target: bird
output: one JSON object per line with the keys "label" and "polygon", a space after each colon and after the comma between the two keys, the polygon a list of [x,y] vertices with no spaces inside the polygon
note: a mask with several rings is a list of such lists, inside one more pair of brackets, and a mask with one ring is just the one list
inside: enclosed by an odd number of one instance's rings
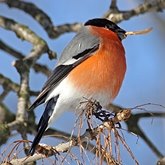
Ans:
{"label": "bird", "polygon": [[116,24],[108,19],[102,18],[93,18],[84,23],[80,29],[63,51],[59,59],[55,68],[52,72],[35,101],[29,108],[29,110],[33,110],[40,105],[45,103],[45,109],[39,121],[37,129],[37,133],[35,137],[29,150],[29,155],[33,155],[44,133],[57,118],[65,112],[66,112],[71,110],[75,112],[84,110],[79,107],[80,102],[85,98],[90,99],[97,100],[103,108],[107,109],[117,95],[121,87],[126,71],[126,63],[125,50],[122,44],[122,40],[127,38],[126,31],[121,28]]}

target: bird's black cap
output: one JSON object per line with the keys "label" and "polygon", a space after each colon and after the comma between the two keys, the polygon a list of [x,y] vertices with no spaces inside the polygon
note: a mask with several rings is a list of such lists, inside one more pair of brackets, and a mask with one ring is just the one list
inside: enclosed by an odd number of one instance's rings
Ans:
{"label": "bird's black cap", "polygon": [[89,20],[83,25],[86,26],[90,25],[92,26],[103,27],[112,31],[116,33],[117,33],[118,36],[121,40],[125,38],[126,37],[125,33],[127,32],[118,26],[113,22],[107,19],[103,18],[96,18],[94,19]]}

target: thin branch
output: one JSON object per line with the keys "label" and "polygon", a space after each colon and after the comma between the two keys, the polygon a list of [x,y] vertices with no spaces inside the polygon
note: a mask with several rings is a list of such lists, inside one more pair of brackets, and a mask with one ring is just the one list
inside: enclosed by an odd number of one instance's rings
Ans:
{"label": "thin branch", "polygon": [[15,117],[15,115],[4,105],[6,104],[0,103],[0,124],[8,123],[13,121]]}
{"label": "thin branch", "polygon": [[50,59],[51,58],[55,58],[56,56],[56,54],[52,51],[49,48],[47,44],[43,39],[38,36],[31,30],[26,26],[18,23],[11,19],[10,19],[0,16],[0,26],[8,30],[14,31],[18,38],[25,40],[31,43],[32,43],[33,47],[32,51],[30,53],[26,59],[29,60],[30,65],[33,65],[40,56],[44,53],[48,53]]}
{"label": "thin branch", "polygon": [[[68,138],[69,140],[72,136],[73,139],[76,139],[76,136],[74,135],[70,136],[72,135],[69,133],[58,130],[53,129],[49,128],[44,134],[46,136],[57,138],[63,140],[68,141]],[[89,142],[82,142],[82,146],[87,150],[88,150],[94,154],[95,154],[96,148],[94,145]]]}
{"label": "thin branch", "polygon": [[138,120],[140,120],[142,118],[148,118],[153,117],[151,118],[156,117],[165,118],[165,113],[163,112],[152,112],[154,113],[149,114],[151,113],[139,113],[132,115]]}
{"label": "thin branch", "polygon": [[54,38],[56,38],[63,34],[67,32],[79,32],[77,31],[81,28],[82,24],[83,23],[69,23],[71,24],[68,23],[66,24],[65,24],[57,26],[54,27],[55,34]]}
{"label": "thin branch", "polygon": [[120,10],[115,10],[115,12],[110,8],[108,12],[105,13],[103,17],[111,20],[116,23],[118,23],[124,20],[127,20],[135,16],[136,16],[147,13],[151,12],[155,12],[162,11],[165,9],[165,0],[152,0],[150,1],[146,1],[142,4],[141,4],[135,8],[131,10],[124,11]]}
{"label": "thin branch", "polygon": [[21,123],[21,125],[26,123],[25,122],[27,117],[27,113],[26,111],[28,107],[29,99],[29,71],[31,66],[33,66],[36,61],[42,54],[47,52],[51,58],[54,57],[55,57],[55,55],[48,47],[45,41],[39,37],[32,31],[26,26],[23,25],[16,22],[15,21],[1,16],[0,19],[0,26],[8,30],[14,31],[16,35],[20,38],[24,40],[26,40],[32,43],[33,44],[33,48],[31,52],[23,59],[18,60],[13,63],[17,70],[20,75],[20,87],[18,93],[18,103],[16,117],[16,121]]}
{"label": "thin branch", "polygon": [[[36,21],[40,23],[48,34],[50,38],[56,38],[63,34],[67,32],[77,32],[81,26],[83,24],[79,23],[65,24],[64,25],[54,26],[51,20],[47,14],[40,9],[35,5],[31,3],[27,2],[20,1],[14,0],[8,0],[4,1],[1,2],[5,2],[9,7],[14,7],[24,11],[32,16]],[[131,10],[124,11],[118,10],[117,3],[117,1],[116,0],[112,0],[111,3],[109,10],[102,16],[105,18],[107,18],[117,23],[122,21],[130,19],[131,17],[146,13],[151,12],[162,11],[164,8],[165,10],[165,1],[163,0],[159,0],[153,1],[155,0],[149,1],[147,1],[135,8]]]}
{"label": "thin branch", "polygon": [[29,69],[25,62],[23,64],[23,61],[19,60],[20,61],[16,61],[15,64],[14,64],[17,70],[20,75],[20,85],[18,93],[18,102],[17,107],[16,120],[21,122],[25,122],[27,118],[27,112],[26,110],[28,109],[29,97],[30,97],[29,94]]}
{"label": "thin branch", "polygon": [[[140,115],[132,115],[128,121],[126,121],[127,127],[128,127],[128,131],[131,132],[135,133],[135,134],[140,136],[152,150],[159,158],[163,157],[163,155],[150,140],[142,130],[139,126],[138,123],[138,122],[140,118],[140,116],[142,117],[141,113]],[[159,113],[160,116],[159,117],[163,116],[161,115],[163,114]]]}
{"label": "thin branch", "polygon": [[18,59],[20,59],[24,58],[24,55],[21,53],[17,51],[5,43],[1,40],[0,41],[0,49],[6,52],[14,57]]}
{"label": "thin branch", "polygon": [[[6,104],[0,103],[0,138],[1,136],[0,141],[0,147],[3,143],[4,145],[10,137],[11,133],[7,128],[6,125],[7,123],[14,121],[15,117],[15,115],[4,105]],[[4,124],[5,122],[6,124]]]}
{"label": "thin branch", "polygon": [[[0,75],[0,83],[3,87],[9,89],[7,90],[13,91],[17,93],[19,92],[19,88],[20,88],[19,84],[18,84],[14,82],[10,79],[1,74]],[[38,96],[39,92],[37,91],[29,91],[30,95],[33,96]]]}
{"label": "thin branch", "polygon": [[[18,59],[21,59],[25,58],[25,55],[24,55],[11,47],[5,43],[1,40],[0,41],[0,49],[6,52],[12,56]],[[35,72],[40,72],[46,75],[47,76],[49,76],[51,71],[50,71],[46,65],[43,65],[36,62],[33,66]]]}
{"label": "thin branch", "polygon": [[38,8],[35,4],[28,2],[21,1],[15,0],[6,0],[5,2],[10,8],[14,8],[13,7],[21,10],[32,16],[45,30],[49,36],[50,38],[54,38],[55,34],[56,35],[54,30],[53,29],[54,27],[52,22],[49,16],[42,10]]}
{"label": "thin branch", "polygon": [[[129,120],[127,121],[126,122],[128,129],[129,132],[132,132],[140,136],[146,143],[156,155],[160,158],[163,156],[162,154],[150,140],[142,130],[139,126],[138,123],[141,118],[145,117],[149,118],[147,117],[163,117],[163,118],[165,117],[165,113],[163,112],[155,112],[151,113],[142,113],[132,114]],[[110,108],[108,109],[114,112],[118,112],[122,110],[127,109],[117,105],[111,104],[110,104],[108,108]],[[148,105],[155,105],[153,104],[145,104]],[[134,109],[136,109],[136,106],[135,108],[133,108]],[[132,109],[132,108],[127,108],[130,109]],[[156,105],[159,106],[161,105]],[[137,107],[138,108],[138,105]]]}
{"label": "thin branch", "polygon": [[81,23],[77,23],[67,24],[57,26],[53,25],[53,24],[50,18],[43,10],[39,9],[36,5],[32,3],[26,2],[15,0],[7,0],[2,2],[6,3],[9,7],[13,8],[13,7],[21,10],[32,16],[45,30],[51,39],[52,38],[56,38],[63,34],[67,32],[77,32],[81,26]]}
{"label": "thin branch", "polygon": [[117,0],[111,0],[111,3],[109,9],[114,12],[118,11],[117,2]]}
{"label": "thin branch", "polygon": [[4,91],[1,93],[0,98],[0,102],[2,102],[9,93],[10,91],[7,87],[3,86]]}
{"label": "thin branch", "polygon": [[[86,130],[86,132],[77,139],[75,136],[72,136],[72,138],[69,142],[60,144],[55,148],[50,146],[44,145],[44,147],[40,146],[38,150],[41,152],[42,149],[44,154],[45,153],[49,152],[49,154],[45,156],[51,156],[55,151],[54,149],[56,149],[56,151],[62,152],[66,151],[70,145],[71,143],[73,146],[77,146],[77,140],[80,140],[81,138],[81,143],[84,147],[88,143],[87,148],[85,147],[84,148],[89,149],[92,148],[92,152],[95,153],[95,152],[97,149],[97,148],[90,145],[89,141],[92,140],[93,137],[96,137],[99,130],[100,129],[104,129],[104,127],[111,129],[112,126],[113,128],[112,122],[114,124],[116,123],[127,120],[128,127],[128,130],[135,133],[139,135],[145,140],[147,138],[144,138],[143,133],[139,127],[138,126],[138,125],[135,126],[131,124],[128,124],[128,122],[132,123],[137,123],[133,115],[132,114],[130,118],[129,117],[130,115],[130,111],[126,110],[123,111],[125,112],[124,114],[122,113],[123,109],[122,111],[118,111],[118,113],[111,119],[112,123],[104,122],[104,123],[95,128],[91,130]],[[71,139],[70,138],[70,134],[57,130],[49,129],[45,132],[45,135],[47,135],[65,140]],[[29,162],[32,160],[37,160],[45,157],[43,156],[45,155],[37,153],[39,154],[36,154],[32,157],[28,157],[28,159],[26,161],[27,156],[26,158],[18,159],[18,161],[26,160],[25,162]],[[10,131],[19,129],[20,124],[16,121],[15,121],[11,123],[8,123],[7,127]],[[24,126],[24,130],[26,128],[27,130],[27,132],[36,132],[34,131],[36,127],[34,124],[33,131],[31,129],[33,128],[28,129],[30,128],[25,127]],[[160,113],[156,113],[156,114],[159,118],[159,114],[161,116],[163,115]],[[159,156],[161,156],[160,153]],[[152,145],[151,147],[153,148]],[[132,119],[132,115],[133,117]],[[129,120],[126,119],[128,119],[129,118]],[[15,161],[17,161],[16,159]],[[153,115],[154,117],[154,114]],[[138,128],[140,129],[137,129]],[[48,151],[45,151],[46,150]]]}
{"label": "thin branch", "polygon": [[[79,137],[75,138],[71,137],[73,138],[69,141],[64,143],[58,144],[58,145],[54,147],[43,144],[39,144],[36,149],[39,152],[32,156],[28,156],[24,158],[16,159],[12,159],[10,162],[12,165],[21,164],[23,165],[27,163],[41,159],[47,157],[49,157],[60,152],[65,152],[69,150],[72,147],[81,145],[79,143],[81,140],[81,143],[86,142],[87,144],[89,140],[94,140],[92,139],[98,135],[102,130],[106,129],[110,130],[113,129],[115,124],[124,120],[128,120],[131,114],[130,110],[124,110],[122,111],[121,111],[112,118],[107,121],[104,122],[98,126],[92,129],[93,130],[87,129],[84,134]],[[112,157],[111,163],[114,165],[118,164],[116,163],[114,163],[114,161]],[[105,152],[103,156],[107,156]],[[44,154],[41,154],[42,153]]]}

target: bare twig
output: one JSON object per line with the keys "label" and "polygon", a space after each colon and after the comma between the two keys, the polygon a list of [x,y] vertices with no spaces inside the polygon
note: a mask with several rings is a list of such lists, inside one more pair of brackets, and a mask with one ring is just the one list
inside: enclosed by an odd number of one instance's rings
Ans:
{"label": "bare twig", "polygon": [[[10,19],[0,16],[0,26],[8,30],[15,32],[15,33],[20,39],[25,40],[31,43],[32,43],[33,47],[32,51],[30,53],[27,58],[25,59],[30,61],[29,62],[32,66],[38,58],[44,53],[48,53],[49,54],[49,58],[55,58],[56,56],[56,54],[52,51],[49,48],[47,44],[43,39],[39,37],[31,30],[26,26],[18,23],[11,19]],[[31,62],[33,63],[30,63]]]}
{"label": "bare twig", "polygon": [[[144,113],[132,114],[130,118],[130,119],[126,121],[126,122],[128,129],[129,132],[132,132],[140,136],[146,143],[156,155],[160,158],[164,155],[157,149],[157,148],[150,140],[147,136],[142,130],[139,126],[138,124],[140,119],[144,117],[163,117],[163,118],[165,117],[165,113],[161,112],[154,112],[153,111],[152,116],[149,112],[147,113],[142,112]],[[120,106],[112,104],[110,104],[108,108],[112,111],[114,112],[118,112],[122,110],[127,109]],[[144,106],[151,105],[161,106],[163,108],[164,108],[163,106],[157,104],[147,103],[148,104],[144,104]],[[137,106],[133,108],[127,108],[130,109],[136,109],[141,107],[143,111],[144,109],[145,108],[141,106]]]}
{"label": "bare twig", "polygon": [[[8,53],[12,56],[18,59],[22,59],[25,58],[25,55],[24,55],[11,47],[5,43],[1,40],[0,41],[0,49]],[[33,66],[33,67],[35,71],[36,72],[40,72],[46,75],[47,76],[51,75],[50,74],[50,71],[46,65],[43,65],[36,62]]]}
{"label": "bare twig", "polygon": [[118,11],[117,2],[117,0],[111,0],[110,8],[109,9],[114,12]]}
{"label": "bare twig", "polygon": [[11,133],[7,128],[5,124],[3,123],[7,123],[6,124],[13,121],[15,119],[15,115],[4,105],[6,104],[0,103],[0,138],[1,136],[0,141],[0,147],[3,143],[4,145],[10,137]]}
{"label": "bare twig", "polygon": [[34,65],[36,61],[42,54],[47,52],[48,53],[50,58],[55,57],[55,55],[48,47],[45,41],[39,37],[32,31],[26,26],[22,25],[12,20],[4,17],[0,17],[0,26],[8,30],[14,31],[16,35],[20,38],[24,40],[26,40],[32,43],[33,47],[32,51],[29,54],[29,55],[22,59],[18,60],[13,63],[17,70],[20,75],[20,84],[18,92],[18,102],[17,107],[16,118],[14,122],[7,124],[12,126],[11,127],[20,132],[22,136],[26,137],[27,132],[26,131],[27,121],[28,123],[27,117],[28,115],[26,110],[28,109],[29,99],[30,95],[29,94],[29,72],[30,68]]}
{"label": "bare twig", "polygon": [[33,17],[45,30],[51,39],[52,38],[56,38],[63,34],[67,32],[77,32],[81,26],[81,24],[79,23],[66,24],[57,26],[53,25],[53,24],[50,18],[43,10],[39,9],[36,5],[32,3],[26,2],[15,0],[5,0],[7,1],[2,1],[4,2],[10,7],[18,8],[18,9],[22,10]]}
{"label": "bare twig", "polygon": [[49,16],[42,10],[38,8],[35,4],[28,2],[21,1],[15,0],[6,0],[5,2],[9,7],[13,8],[13,7],[21,10],[32,16],[45,30],[48,34],[50,38],[54,38],[55,34],[56,36],[54,29],[53,29],[54,27],[52,22]]}
{"label": "bare twig", "polygon": [[81,28],[82,24],[83,23],[70,23],[72,24],[67,23],[69,24],[58,25],[60,26],[55,26],[54,29],[56,35],[54,37],[56,38],[63,34],[67,32],[79,32],[77,31]]}
{"label": "bare twig", "polygon": [[[108,129],[109,130],[113,129],[115,124],[121,121],[126,120],[130,117],[130,110],[123,110],[118,113],[112,118],[107,121],[103,122],[103,123],[96,127],[91,130],[87,129],[85,133],[79,137],[75,138],[71,137],[73,138],[69,141],[65,143],[62,143],[54,147],[43,144],[37,145],[39,146],[35,149],[39,152],[38,153],[32,156],[24,157],[26,158],[17,159],[13,159],[9,162],[14,165],[17,164],[22,164],[22,165],[32,161],[35,161],[41,159],[46,156],[46,157],[54,155],[56,153],[60,152],[64,152],[68,151],[71,147],[80,145],[79,142],[84,143],[84,142],[88,143],[89,140],[93,140],[93,137],[96,137],[98,133],[102,132],[104,129]],[[112,160],[112,161],[113,165],[116,163],[113,163],[114,160]],[[104,156],[106,156],[105,151],[104,152]]]}
{"label": "bare twig", "polygon": [[[20,88],[19,84],[18,84],[14,82],[10,79],[1,74],[0,75],[0,83],[3,87],[3,88],[7,89],[6,88],[10,91],[13,91],[17,93],[19,92],[19,88]],[[33,96],[37,96],[39,93],[39,91],[29,91],[30,95]]]}
{"label": "bare twig", "polygon": [[[150,140],[146,135],[141,129],[138,124],[139,119],[140,119],[143,115],[144,114],[134,114],[136,115],[132,115],[130,118],[130,120],[126,121],[127,127],[128,127],[128,131],[132,132],[140,136],[152,150],[159,158],[163,157],[163,155]],[[155,115],[159,116],[158,115],[162,116],[162,113],[156,113]],[[150,116],[151,118],[151,115],[147,115],[147,112],[144,116],[148,116],[148,117]],[[154,116],[154,112],[153,114]]]}
{"label": "bare twig", "polygon": [[152,31],[152,28],[148,28],[143,30],[137,31],[128,31],[124,34],[127,35],[137,35],[146,34]]}
{"label": "bare twig", "polygon": [[26,65],[25,61],[22,65],[23,61],[19,60],[20,61],[16,61],[15,64],[14,64],[17,70],[20,75],[21,80],[20,81],[20,87],[18,93],[18,102],[17,109],[16,120],[21,122],[25,122],[27,117],[27,115],[26,117],[27,114],[26,110],[28,109],[29,97],[30,97],[29,94],[29,70],[28,65]]}
{"label": "bare twig", "polygon": [[136,16],[146,13],[152,12],[156,12],[161,11],[165,9],[165,0],[152,0],[150,1],[146,1],[142,4],[131,10],[123,11],[119,10],[115,10],[115,12],[110,8],[108,12],[105,13],[103,17],[111,20],[114,22],[118,23],[124,20],[127,20],[135,16]]}

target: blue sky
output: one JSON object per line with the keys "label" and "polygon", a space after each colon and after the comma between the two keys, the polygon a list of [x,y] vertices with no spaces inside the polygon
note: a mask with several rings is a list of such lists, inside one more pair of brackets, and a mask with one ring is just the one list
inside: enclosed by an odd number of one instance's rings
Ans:
{"label": "blue sky", "polygon": [[[165,17],[165,13],[150,13],[132,18],[119,24],[125,30],[130,31],[143,29],[149,27],[153,27],[153,31],[147,35],[135,36],[131,36],[122,42],[126,50],[127,68],[127,73],[123,85],[119,94],[115,101],[118,104],[127,107],[133,107],[137,105],[150,102],[165,105],[165,75],[164,73],[165,67],[164,63],[165,59]],[[74,0],[69,1],[63,0],[56,2],[53,0],[45,1],[47,0],[39,0],[34,2],[49,15],[55,25],[66,23],[79,22],[84,22],[90,18],[101,17],[107,10],[109,6],[109,1],[107,0],[102,1],[90,0],[91,1],[85,0],[82,1]],[[6,5],[0,4],[0,14],[16,20],[21,23],[27,25],[37,33],[37,34],[45,39],[52,50],[56,51],[59,56],[63,49],[73,36],[75,33],[69,33],[62,36],[55,40],[49,39],[47,35],[40,25],[36,22],[28,15],[15,9],[9,9]],[[143,129],[160,150],[165,154],[165,145],[164,141],[165,137],[165,133],[164,120],[155,117],[152,124],[151,119],[143,120],[145,119],[140,120],[140,124],[143,128]],[[143,140],[139,139],[136,145],[136,137],[126,133],[127,142],[135,155],[140,162],[140,164],[155,164],[157,158],[148,147],[144,144]],[[18,50],[27,55],[31,48],[31,45],[25,41],[23,42],[16,37],[14,33],[4,30],[0,27],[0,38]],[[11,78],[14,81],[19,83],[19,76],[14,67],[10,66],[14,59],[0,50],[0,58],[1,56],[0,64],[1,68],[0,72]],[[55,125],[55,128],[66,130],[72,130],[74,116],[68,114],[64,114]],[[46,77],[41,74],[36,74],[31,70],[31,75],[30,84],[32,89],[39,90],[41,89]],[[118,2],[119,8],[123,10],[130,9],[138,5],[136,0],[124,0]],[[12,111],[16,111],[17,102],[16,95],[11,93],[5,101],[12,110]],[[39,60],[42,63],[46,64],[51,68],[55,67],[56,60],[49,61],[46,54]],[[158,107],[151,106],[147,109],[151,111],[164,111],[165,109]],[[37,120],[39,119],[42,110],[36,110]],[[131,161],[128,156],[123,158],[129,165]],[[67,127],[63,125],[63,121],[67,119]],[[43,107],[38,108],[42,109]],[[69,115],[70,121],[68,118]]]}

